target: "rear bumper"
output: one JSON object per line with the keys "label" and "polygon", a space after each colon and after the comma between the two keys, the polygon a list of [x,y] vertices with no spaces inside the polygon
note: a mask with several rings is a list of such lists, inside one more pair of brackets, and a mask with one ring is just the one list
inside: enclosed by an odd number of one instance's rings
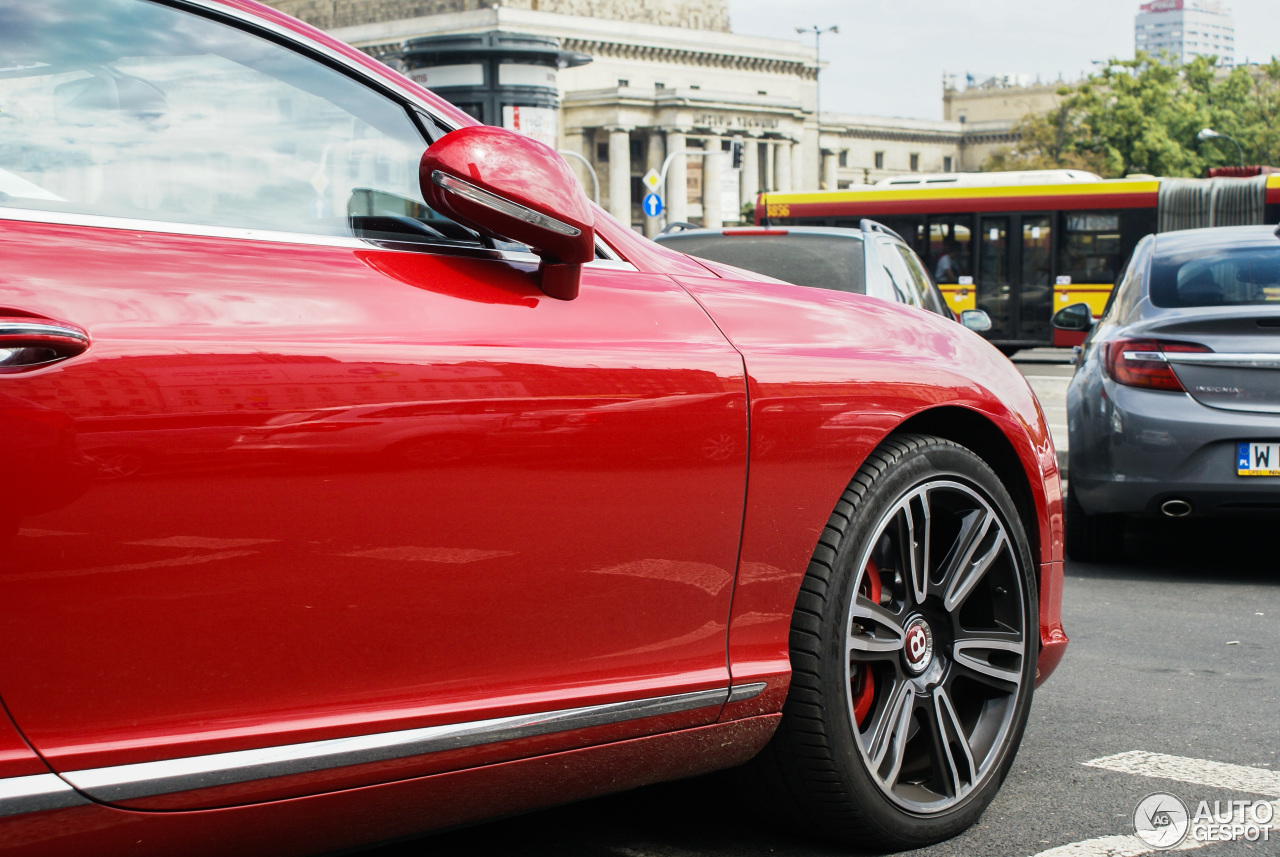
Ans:
{"label": "rear bumper", "polygon": [[1072,491],[1088,514],[1160,514],[1160,506],[1170,498],[1190,501],[1195,515],[1280,514],[1280,477],[1240,477],[1236,475],[1237,443],[1252,441],[1280,441],[1280,416],[1237,412],[1208,408],[1186,395],[1123,387],[1108,380],[1100,385],[1087,384],[1085,390],[1069,390],[1068,401],[1070,436],[1069,454]]}
{"label": "rear bumper", "polygon": [[1064,572],[1064,563],[1060,562],[1042,563],[1039,584],[1039,614],[1040,650],[1037,666],[1036,687],[1040,686],[1054,672],[1064,655],[1069,641],[1062,624],[1061,618]]}

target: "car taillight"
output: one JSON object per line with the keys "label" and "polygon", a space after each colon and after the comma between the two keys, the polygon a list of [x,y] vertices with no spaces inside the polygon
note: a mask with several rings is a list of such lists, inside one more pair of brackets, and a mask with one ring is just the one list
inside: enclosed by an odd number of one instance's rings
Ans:
{"label": "car taillight", "polygon": [[1174,392],[1186,392],[1164,355],[1171,353],[1211,353],[1212,349],[1194,344],[1155,340],[1123,339],[1106,343],[1106,358],[1105,362],[1107,375],[1118,383],[1129,386]]}

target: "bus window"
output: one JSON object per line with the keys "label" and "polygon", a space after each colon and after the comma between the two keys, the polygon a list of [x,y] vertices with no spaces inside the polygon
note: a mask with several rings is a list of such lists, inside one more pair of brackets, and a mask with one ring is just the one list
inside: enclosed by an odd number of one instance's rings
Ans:
{"label": "bus window", "polygon": [[1010,218],[1003,216],[982,216],[980,220],[979,243],[979,271],[977,279],[977,307],[986,311],[993,323],[992,334],[993,338],[1013,336],[1010,306],[1010,297],[1013,284],[1009,264],[1009,234]]}
{"label": "bus window", "polygon": [[940,284],[957,284],[961,277],[972,276],[972,238],[970,225],[968,216],[960,218],[930,218],[929,243],[925,262],[934,270],[934,280]]}
{"label": "bus window", "polygon": [[1047,216],[1023,216],[1022,221],[1022,288],[1020,292],[1020,334],[1028,339],[1049,335],[1051,317],[1054,310],[1051,264],[1052,230],[1052,219]]}
{"label": "bus window", "polygon": [[929,223],[929,242],[923,257],[927,266],[951,310],[957,314],[977,307],[973,280],[973,254],[972,217],[967,215],[931,217]]}
{"label": "bus window", "polygon": [[1060,267],[1063,273],[1070,276],[1072,284],[1087,284],[1110,285],[1116,281],[1121,257],[1120,215],[1103,213],[1070,213],[1065,216],[1066,229],[1063,244],[1063,263]]}
{"label": "bus window", "polygon": [[1112,286],[1121,273],[1122,249],[1121,219],[1119,214],[1106,212],[1073,212],[1063,215],[1065,230],[1061,244],[1059,272],[1069,277],[1057,287],[1056,307],[1082,302],[1088,303],[1095,315],[1101,315]]}

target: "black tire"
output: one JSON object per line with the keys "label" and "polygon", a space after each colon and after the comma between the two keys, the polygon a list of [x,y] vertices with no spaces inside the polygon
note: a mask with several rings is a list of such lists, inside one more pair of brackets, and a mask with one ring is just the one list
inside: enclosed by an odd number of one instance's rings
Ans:
{"label": "black tire", "polygon": [[[1010,496],[994,472],[970,450],[934,436],[893,435],[872,453],[849,485],[826,526],[802,584],[790,633],[792,681],[781,724],[767,749],[752,763],[752,777],[773,806],[803,830],[863,850],[901,850],[922,847],[954,836],[973,824],[993,799],[1014,760],[1030,709],[1039,643],[1035,569],[1028,541]],[[900,622],[901,649],[888,654],[859,651],[898,642],[870,612],[872,573],[881,582],[874,608]],[[938,651],[917,659],[907,653],[925,634]],[[891,566],[911,567],[907,549],[927,574],[908,572],[917,587]],[[1002,640],[1021,653],[998,653]],[[866,686],[879,674],[880,682],[870,697]],[[882,746],[876,763],[866,748]],[[876,723],[889,724],[878,740]]]}
{"label": "black tire", "polygon": [[1123,516],[1117,515],[1087,515],[1076,497],[1068,486],[1065,503],[1065,545],[1067,556],[1071,559],[1082,562],[1109,562],[1119,560],[1123,554],[1125,529]]}

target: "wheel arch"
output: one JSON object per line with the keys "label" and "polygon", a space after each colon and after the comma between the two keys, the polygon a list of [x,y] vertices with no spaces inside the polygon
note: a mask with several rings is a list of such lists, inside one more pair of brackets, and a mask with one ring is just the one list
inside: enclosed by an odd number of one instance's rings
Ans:
{"label": "wheel arch", "polygon": [[895,429],[894,433],[911,433],[932,435],[954,442],[971,450],[989,465],[1009,491],[1035,555],[1040,558],[1042,553],[1041,528],[1035,500],[1026,471],[1013,444],[1001,429],[984,415],[962,407],[942,406],[912,416]]}

